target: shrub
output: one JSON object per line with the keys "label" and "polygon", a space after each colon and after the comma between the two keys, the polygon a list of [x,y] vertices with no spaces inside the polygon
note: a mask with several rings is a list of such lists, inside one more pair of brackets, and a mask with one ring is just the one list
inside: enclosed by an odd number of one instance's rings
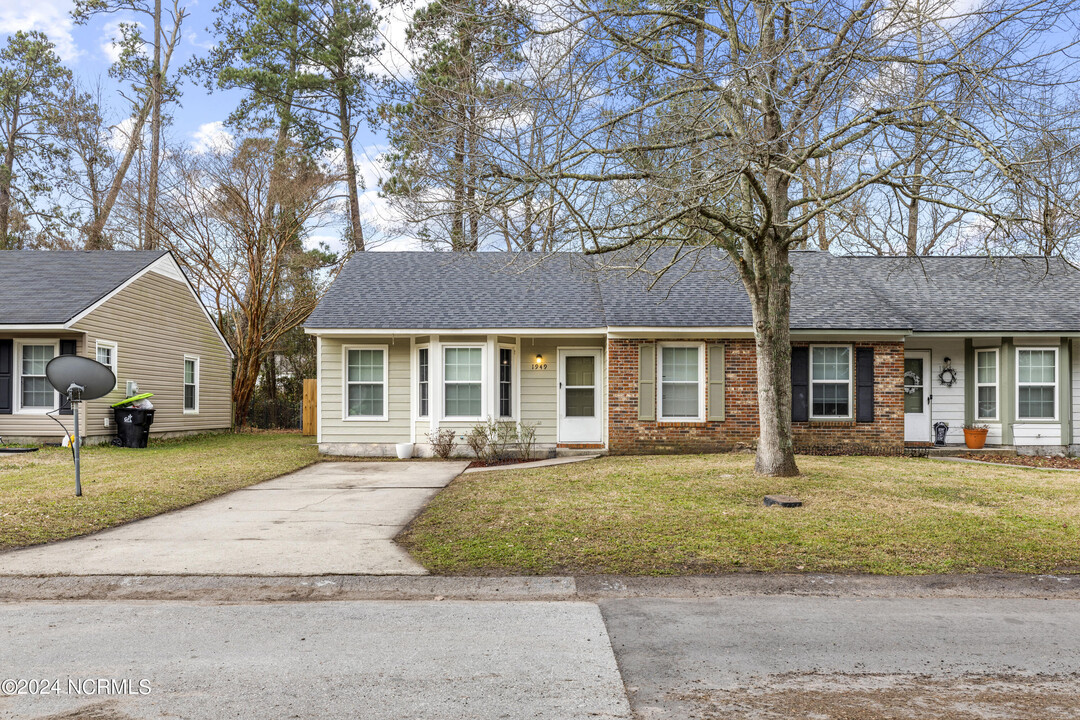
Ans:
{"label": "shrub", "polygon": [[475,424],[464,438],[466,444],[473,453],[477,460],[484,462],[488,462],[490,458],[491,448],[491,436],[489,432],[489,426],[487,422],[480,422]]}
{"label": "shrub", "polygon": [[441,428],[432,433],[428,433],[427,436],[432,446],[433,451],[436,456],[442,459],[446,459],[450,457],[457,445],[455,440],[456,434],[454,430],[449,428]]}
{"label": "shrub", "polygon": [[537,425],[522,422],[519,426],[518,435],[519,449],[520,457],[525,460],[532,459],[535,443]]}

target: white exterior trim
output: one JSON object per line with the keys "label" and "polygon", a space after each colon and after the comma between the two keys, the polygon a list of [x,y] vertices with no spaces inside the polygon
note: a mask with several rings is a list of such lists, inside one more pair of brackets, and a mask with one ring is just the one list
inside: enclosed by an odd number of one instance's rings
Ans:
{"label": "white exterior trim", "polygon": [[[854,379],[854,349],[852,345],[832,343],[819,343],[809,345],[808,358],[808,393],[809,407],[808,420],[813,421],[849,421],[854,420],[855,414],[853,393]],[[814,415],[814,398],[813,353],[815,348],[826,348],[828,347],[845,347],[849,350],[848,377],[846,382],[848,389],[848,414],[844,416]],[[823,380],[816,380],[820,383],[839,384],[843,381]]]}
{"label": "white exterior trim", "polygon": [[54,350],[53,358],[59,357],[59,338],[16,338],[13,343],[12,373],[13,385],[13,396],[12,415],[43,415],[58,410],[61,404],[59,392],[53,388],[53,405],[48,408],[23,408],[22,403],[22,347],[27,346],[52,346]]}
{"label": "white exterior trim", "polygon": [[[388,422],[389,418],[389,345],[354,345],[343,345],[341,362],[342,374],[342,420],[346,422]],[[383,413],[379,416],[349,416],[349,409],[348,388],[350,383],[348,379],[348,355],[351,350],[380,350],[383,358],[383,376],[382,380],[383,398]],[[369,382],[364,382],[356,384],[376,384]]]}
{"label": "white exterior trim", "polygon": [[[699,423],[705,421],[705,342],[658,342],[656,356],[656,423]],[[698,415],[693,417],[671,416],[663,416],[663,366],[662,357],[664,347],[696,348],[698,352],[698,377],[697,381],[698,397]]]}
{"label": "white exterior trim", "polygon": [[13,333],[24,332],[58,332],[67,329],[65,325],[61,324],[41,324],[37,325],[29,324],[0,324],[0,331]]}
{"label": "white exterior trim", "polygon": [[[440,399],[439,408],[439,420],[449,422],[481,422],[492,416],[490,405],[491,393],[488,387],[491,378],[489,349],[492,344],[491,340],[484,342],[456,343],[452,342],[441,342],[439,347],[438,362],[440,370],[440,383],[438,387]],[[445,414],[445,353],[447,349],[456,349],[459,348],[479,348],[481,352],[481,378],[479,382],[481,390],[481,416],[449,416]]]}
{"label": "white exterior trim", "polygon": [[441,328],[411,329],[394,328],[390,329],[336,328],[305,328],[304,332],[311,335],[336,336],[340,335],[354,336],[403,337],[412,336],[441,335],[446,339],[458,335],[472,336],[487,335],[519,335],[564,337],[574,335],[589,335],[602,336],[607,333],[607,327],[585,328],[496,328],[450,329]]}
{"label": "white exterior trim", "polygon": [[323,424],[321,399],[323,394],[322,389],[322,379],[324,374],[323,365],[323,361],[322,338],[316,337],[316,425],[316,443],[322,443]]}
{"label": "white exterior trim", "polygon": [[[1001,355],[999,346],[989,348],[971,348],[974,355],[974,376],[971,381],[974,387],[974,394],[975,416],[971,422],[979,424],[986,423],[999,423],[1001,419],[1002,400],[1001,395]],[[979,417],[979,391],[980,387],[995,387],[995,414],[991,417]],[[984,353],[993,353],[995,357],[995,383],[979,383],[979,355]]]}
{"label": "white exterior trim", "polygon": [[[183,415],[195,415],[199,414],[201,395],[200,381],[201,377],[201,360],[199,356],[186,354],[182,357],[184,361],[182,371],[182,391],[186,386],[186,365],[188,361],[194,361],[194,367],[195,406],[193,410],[183,407]],[[185,402],[182,393],[182,404]]]}
{"label": "white exterior trim", "polygon": [[[1060,404],[1060,389],[1059,346],[1021,346],[1014,348],[1015,370],[1015,424],[1059,423],[1061,411]],[[1053,367],[1054,371],[1053,394],[1054,413],[1053,417],[1021,417],[1020,412],[1020,390],[1022,386],[1037,387],[1045,387],[1048,383],[1021,383],[1019,358],[1022,351],[1052,352],[1054,356]]]}

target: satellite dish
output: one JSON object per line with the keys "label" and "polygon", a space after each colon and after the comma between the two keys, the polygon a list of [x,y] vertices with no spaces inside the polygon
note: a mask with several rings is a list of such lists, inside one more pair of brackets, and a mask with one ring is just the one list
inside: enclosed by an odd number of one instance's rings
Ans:
{"label": "satellite dish", "polygon": [[116,379],[110,368],[91,359],[73,355],[62,355],[54,358],[48,363],[45,370],[48,381],[60,393],[68,396],[75,401],[93,400],[101,397],[112,391],[116,385]]}
{"label": "satellite dish", "polygon": [[[73,405],[88,400],[97,399],[111,392],[116,387],[116,378],[110,368],[91,359],[73,355],[62,355],[53,358],[46,366],[45,370],[48,381],[58,392],[69,397]],[[72,446],[75,469],[76,496],[81,497],[79,411],[77,407],[73,409],[74,436]]]}

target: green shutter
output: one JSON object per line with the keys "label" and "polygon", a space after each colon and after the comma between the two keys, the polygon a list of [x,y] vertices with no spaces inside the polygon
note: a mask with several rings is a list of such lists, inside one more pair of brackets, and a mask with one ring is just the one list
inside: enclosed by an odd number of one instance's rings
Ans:
{"label": "green shutter", "polygon": [[723,343],[708,344],[708,397],[707,420],[714,421],[723,421],[725,417],[725,375],[724,352],[725,347]]}
{"label": "green shutter", "polygon": [[655,408],[656,402],[656,348],[654,343],[643,343],[638,346],[639,351],[638,366],[638,420],[656,420]]}

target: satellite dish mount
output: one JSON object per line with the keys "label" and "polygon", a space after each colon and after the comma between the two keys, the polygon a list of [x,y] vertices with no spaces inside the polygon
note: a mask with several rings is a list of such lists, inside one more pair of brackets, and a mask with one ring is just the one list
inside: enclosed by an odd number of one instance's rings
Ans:
{"label": "satellite dish mount", "polygon": [[75,471],[76,497],[82,496],[80,464],[80,437],[79,424],[80,406],[83,402],[101,397],[112,391],[116,384],[115,376],[110,368],[93,360],[73,355],[61,355],[50,360],[45,369],[48,380],[55,390],[68,397],[72,406],[74,429],[72,443]]}

